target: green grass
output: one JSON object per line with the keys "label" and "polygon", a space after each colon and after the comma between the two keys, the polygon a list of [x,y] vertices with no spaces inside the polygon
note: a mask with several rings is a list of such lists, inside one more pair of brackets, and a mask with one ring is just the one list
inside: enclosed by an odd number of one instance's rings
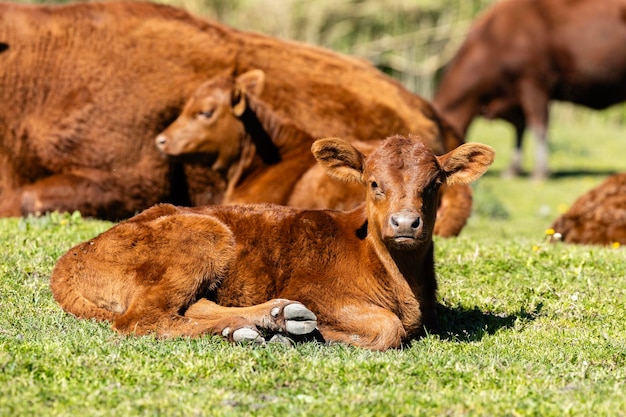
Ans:
{"label": "green grass", "polygon": [[505,180],[498,175],[507,166],[513,134],[504,124],[479,122],[471,130],[469,139],[494,145],[498,154],[492,171],[475,185],[475,213],[459,238],[436,241],[443,332],[413,342],[405,349],[379,353],[338,345],[300,344],[295,347],[230,345],[217,338],[159,340],[149,337],[120,337],[105,324],[79,320],[63,313],[53,300],[47,283],[56,259],[73,245],[107,229],[111,224],[58,213],[38,218],[0,220],[0,416],[30,415],[47,416],[248,416],[316,416],[626,416],[626,253],[624,249],[547,244],[544,231],[562,209],[613,171],[624,170],[622,127],[604,126],[593,118],[579,122],[565,119],[551,127],[551,167],[557,176],[540,184],[527,179]]}

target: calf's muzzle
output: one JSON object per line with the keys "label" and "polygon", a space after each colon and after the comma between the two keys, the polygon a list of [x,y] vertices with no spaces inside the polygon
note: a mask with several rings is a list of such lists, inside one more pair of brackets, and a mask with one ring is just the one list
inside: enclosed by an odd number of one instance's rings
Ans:
{"label": "calf's muzzle", "polygon": [[416,213],[409,211],[401,211],[390,215],[388,222],[389,229],[392,233],[389,237],[395,240],[416,239],[419,235],[422,229],[423,223],[421,217]]}
{"label": "calf's muzzle", "polygon": [[156,145],[159,150],[164,151],[166,145],[168,141],[167,137],[165,135],[161,134],[156,137],[155,142]]}

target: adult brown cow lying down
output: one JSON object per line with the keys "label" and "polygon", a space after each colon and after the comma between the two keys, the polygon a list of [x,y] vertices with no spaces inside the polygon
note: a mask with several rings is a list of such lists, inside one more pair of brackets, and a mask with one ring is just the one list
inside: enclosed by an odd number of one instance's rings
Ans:
{"label": "adult brown cow lying down", "polygon": [[180,208],[170,205],[158,205],[69,250],[57,263],[51,277],[51,287],[55,298],[65,310],[79,317],[113,321],[114,329],[125,334],[143,334],[154,332],[161,336],[197,336],[203,334],[221,335],[232,341],[252,341],[262,343],[273,334],[301,335],[310,333],[317,327],[324,339],[379,350],[400,346],[402,342],[416,335],[423,326],[436,327],[436,281],[434,269],[432,234],[436,215],[438,188],[443,183],[469,183],[481,175],[493,161],[493,149],[480,144],[465,144],[440,157],[414,137],[393,136],[367,158],[346,141],[333,138],[316,141],[312,148],[316,159],[332,176],[359,183],[367,189],[366,203],[351,211],[307,210],[273,205],[210,206],[202,208]]}
{"label": "adult brown cow lying down", "polygon": [[[309,149],[315,138],[295,123],[277,114],[259,98],[265,83],[265,75],[263,71],[256,69],[237,76],[216,76],[201,85],[186,103],[181,114],[165,131],[158,135],[155,141],[158,148],[167,155],[176,156],[195,154],[212,154],[212,169],[220,174],[227,185],[222,204],[261,203],[272,203],[304,208],[352,209],[362,203],[365,197],[364,189],[355,184],[348,184],[331,179],[315,161]],[[434,234],[446,237],[459,235],[471,213],[472,199],[471,190],[468,184],[457,184],[450,188],[444,184]],[[360,151],[368,154],[380,144],[379,140],[365,141],[351,141]]]}
{"label": "adult brown cow lying down", "polygon": [[493,5],[474,23],[458,53],[449,64],[434,99],[436,110],[464,136],[475,115],[506,120],[514,125],[516,132],[516,148],[507,175],[521,174],[522,138],[527,125],[536,138],[536,155],[533,177],[540,179],[549,176],[547,134],[550,100],[567,101],[599,110],[626,100],[626,0],[508,0]]}
{"label": "adult brown cow lying down", "polygon": [[598,186],[579,197],[568,211],[555,220],[551,228],[555,231],[552,240],[561,240],[567,243],[610,245],[616,243],[626,245],[626,173],[620,173],[611,176]]}
{"label": "adult brown cow lying down", "polygon": [[215,22],[194,17],[179,9],[157,4],[136,2],[96,2],[54,6],[0,3],[0,217],[56,210],[80,210],[83,215],[111,219],[127,217],[158,202],[171,202],[183,205],[221,203],[226,184],[210,168],[213,161],[191,159],[183,162],[166,159],[154,146],[154,137],[176,118],[186,100],[202,82],[218,74],[240,74],[257,67],[267,74],[267,88],[262,98],[278,113],[295,121],[315,137],[336,136],[367,141],[397,133],[420,135],[439,155],[462,142],[450,129],[443,125],[428,103],[367,63],[323,49],[232,29]]}

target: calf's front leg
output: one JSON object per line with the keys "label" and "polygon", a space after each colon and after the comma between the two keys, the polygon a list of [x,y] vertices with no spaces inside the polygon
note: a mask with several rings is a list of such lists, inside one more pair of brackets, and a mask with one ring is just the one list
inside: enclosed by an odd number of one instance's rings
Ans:
{"label": "calf's front leg", "polygon": [[264,343],[266,335],[270,336],[278,334],[283,334],[289,336],[297,336],[308,335],[317,329],[316,315],[300,303],[284,299],[274,299],[261,304],[243,307],[232,307],[222,306],[206,299],[202,299],[191,305],[185,313],[185,318],[189,319],[206,333],[221,335],[234,342],[247,342]]}

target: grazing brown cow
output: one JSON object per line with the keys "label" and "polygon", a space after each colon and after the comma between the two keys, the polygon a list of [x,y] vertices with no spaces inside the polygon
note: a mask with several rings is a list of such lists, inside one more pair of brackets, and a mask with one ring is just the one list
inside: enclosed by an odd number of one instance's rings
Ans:
{"label": "grazing brown cow", "polygon": [[497,3],[484,13],[474,24],[459,51],[449,64],[434,99],[435,108],[460,134],[465,135],[472,120],[476,115],[503,119],[513,124],[516,130],[516,148],[507,175],[518,175],[521,171],[521,149],[524,130],[528,125],[536,138],[536,156],[533,177],[540,179],[549,176],[547,137],[549,100],[567,101],[599,110],[626,100],[626,0],[509,0]]}
{"label": "grazing brown cow", "polygon": [[221,203],[226,184],[211,168],[213,161],[194,157],[176,161],[165,157],[154,147],[154,138],[178,116],[186,100],[201,83],[218,74],[241,74],[258,67],[268,75],[263,98],[277,113],[298,123],[315,137],[338,136],[365,141],[398,133],[419,135],[440,154],[462,142],[438,117],[429,104],[368,63],[320,48],[229,28],[215,22],[197,18],[179,9],[151,2],[84,2],[59,6],[0,3],[0,217],[55,210],[80,210],[83,215],[112,219],[125,218],[160,201],[184,205]]}
{"label": "grazing brown cow", "polygon": [[579,197],[568,211],[555,220],[552,228],[555,232],[552,240],[561,240],[567,243],[592,244],[608,245],[617,243],[626,245],[626,173],[611,176],[598,186]]}
{"label": "grazing brown cow", "polygon": [[[300,127],[270,109],[268,105],[258,98],[263,90],[265,75],[263,71],[255,69],[235,77],[228,75],[214,77],[201,85],[189,99],[178,118],[156,138],[156,146],[167,155],[176,156],[202,153],[213,155],[212,169],[220,173],[227,185],[222,204],[272,203],[304,208],[326,208],[344,210],[354,208],[363,202],[365,197],[364,189],[356,184],[341,183],[329,177],[321,166],[316,164],[309,150],[315,138]],[[471,189],[466,183],[442,188],[441,209],[434,232],[443,237],[458,236],[471,212],[472,200]],[[368,154],[379,145],[382,141],[372,140],[368,142],[358,141],[351,142],[362,152]]]}
{"label": "grazing brown cow", "polygon": [[275,205],[208,206],[201,208],[180,208],[170,205],[158,205],[69,250],[57,263],[51,277],[51,287],[55,298],[65,310],[79,317],[113,321],[114,329],[125,334],[143,334],[154,332],[161,336],[196,336],[202,334],[222,335],[233,341],[263,341],[273,333],[308,334],[317,326],[324,339],[379,350],[397,347],[408,338],[415,336],[423,326],[434,328],[436,324],[436,281],[434,269],[432,236],[440,183],[469,183],[481,175],[493,161],[493,149],[480,144],[465,144],[442,156],[435,156],[432,150],[414,137],[393,136],[367,157],[347,142],[334,138],[317,140],[312,147],[316,159],[335,177],[362,184],[367,190],[366,202],[352,211],[307,210]]}

